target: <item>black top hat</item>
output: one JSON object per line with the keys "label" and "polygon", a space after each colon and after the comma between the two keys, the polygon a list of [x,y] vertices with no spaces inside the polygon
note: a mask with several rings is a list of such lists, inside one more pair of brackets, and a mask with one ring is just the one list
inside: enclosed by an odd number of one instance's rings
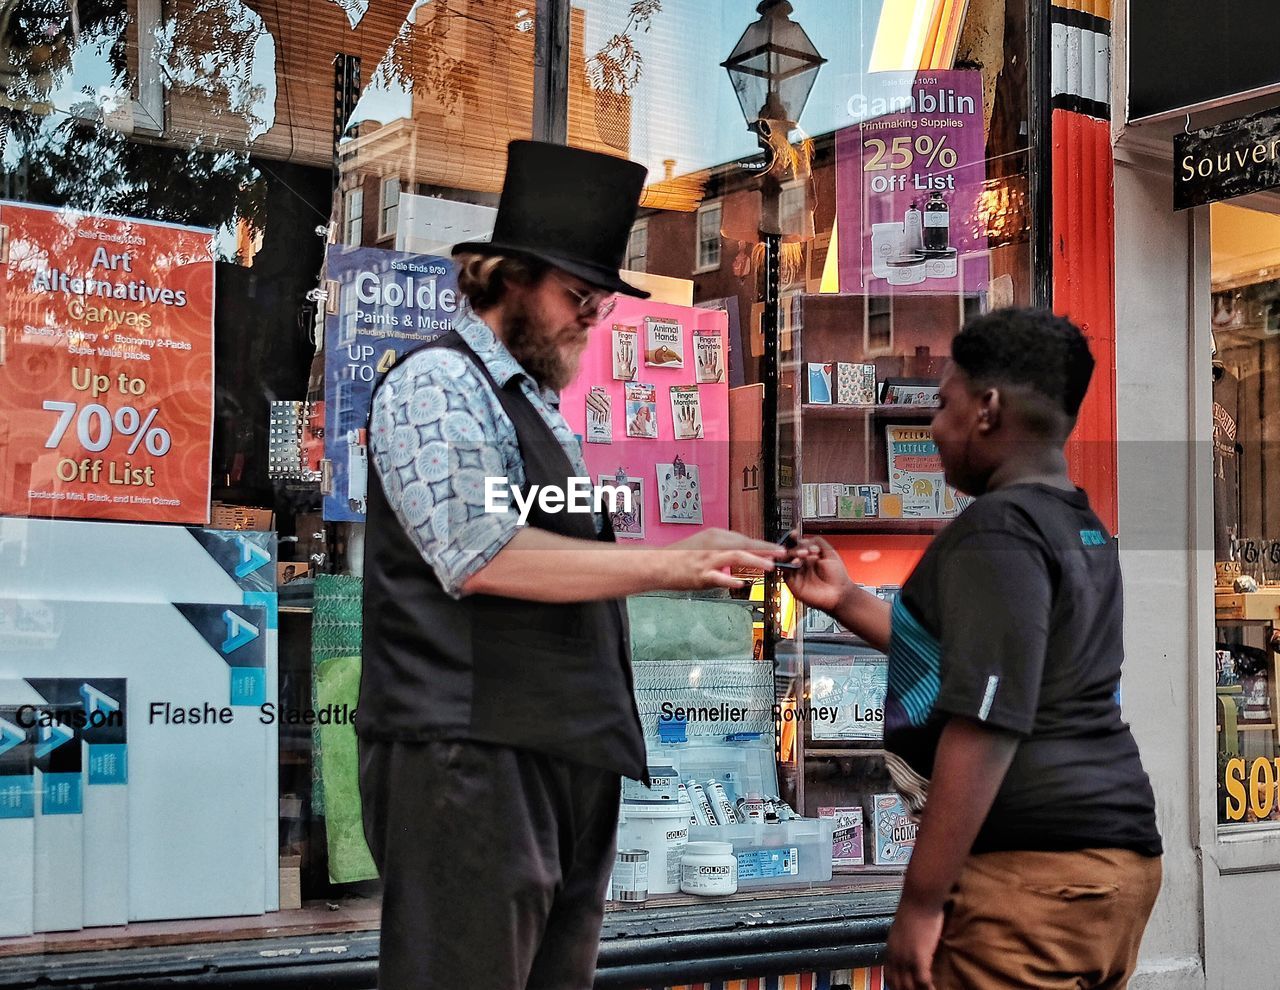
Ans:
{"label": "black top hat", "polygon": [[621,158],[550,143],[521,140],[509,144],[507,170],[491,241],[457,243],[452,253],[511,254],[537,259],[577,276],[594,287],[647,299],[649,293],[625,283],[619,275],[647,171],[643,166]]}

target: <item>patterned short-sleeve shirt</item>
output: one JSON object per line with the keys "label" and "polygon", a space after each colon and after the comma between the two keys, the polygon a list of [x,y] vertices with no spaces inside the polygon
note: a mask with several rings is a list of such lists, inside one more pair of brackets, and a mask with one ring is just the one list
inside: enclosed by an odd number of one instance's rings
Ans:
{"label": "patterned short-sleeve shirt", "polygon": [[[424,348],[393,368],[375,395],[371,412],[369,452],[393,511],[449,595],[460,598],[463,584],[493,559],[519,529],[514,505],[501,512],[486,512],[486,477],[505,477],[510,485],[523,486],[525,479],[515,428],[483,375],[468,358],[449,348]],[[500,387],[519,375],[522,390],[564,447],[576,476],[588,476],[578,440],[560,412],[558,395],[550,389],[540,388],[486,324],[468,311],[454,325]]]}

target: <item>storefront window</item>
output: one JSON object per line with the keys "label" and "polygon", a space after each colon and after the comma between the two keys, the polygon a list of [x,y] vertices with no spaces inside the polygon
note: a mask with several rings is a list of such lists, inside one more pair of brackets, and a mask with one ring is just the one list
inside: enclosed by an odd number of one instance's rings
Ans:
{"label": "storefront window", "polygon": [[359,679],[362,524],[367,476],[365,437],[371,384],[397,352],[446,328],[458,304],[442,252],[491,217],[509,140],[532,134],[534,15],[481,3],[281,3],[264,12],[239,2],[121,2],[90,5],[16,4],[3,20],[6,106],[0,116],[0,296],[5,313],[0,332],[0,858],[6,865],[0,956],[377,928],[380,886],[361,833],[352,721]]}
{"label": "storefront window", "polygon": [[[381,888],[362,834],[352,719],[358,693],[369,404],[374,383],[403,352],[450,329],[460,307],[449,247],[491,235],[510,141],[549,133],[547,93],[562,92],[568,144],[640,160],[650,172],[625,262],[651,299],[622,298],[592,334],[580,377],[560,398],[594,478],[630,488],[634,502],[610,515],[618,538],[662,547],[710,525],[762,533],[762,433],[778,430],[778,505],[783,519],[836,542],[858,580],[892,597],[929,538],[963,506],[929,460],[928,420],[950,339],[968,314],[1031,299],[1025,10],[1016,3],[797,1],[792,14],[824,58],[794,129],[750,129],[722,63],[756,14],[756,0],[572,0],[564,86],[550,86],[533,7],[464,0],[248,4],[233,0],[120,0],[72,10],[22,4],[4,21],[6,104],[0,112],[0,856],[11,878],[0,914],[0,956],[377,928]],[[777,641],[763,648],[762,584],[739,596],[641,596],[629,602],[637,695],[655,785],[626,785],[611,909],[728,893],[726,855],[741,899],[774,890],[893,888],[910,853],[912,828],[894,802],[879,754],[885,659],[782,595]],[[761,407],[767,340],[778,339],[782,367],[778,402]],[[1265,509],[1242,509],[1236,535],[1265,541]],[[767,265],[764,230],[780,238],[776,268]],[[776,326],[765,326],[767,298],[780,299]]]}
{"label": "storefront window", "polygon": [[[891,598],[932,537],[967,501],[941,483],[928,427],[951,338],[967,317],[990,308],[1032,301],[1025,13],[1015,5],[793,3],[791,15],[824,59],[795,129],[748,127],[721,63],[756,15],[754,2],[712,4],[574,0],[571,77],[587,83],[570,92],[569,143],[596,136],[651,170],[645,194],[645,270],[663,301],[696,308],[682,311],[652,302],[610,319],[610,333],[644,333],[658,318],[684,325],[689,345],[700,339],[692,314],[706,309],[723,319],[728,361],[729,476],[721,482],[714,458],[719,398],[699,384],[706,435],[671,445],[661,414],[656,440],[639,439],[617,427],[599,462],[641,478],[654,470],[658,447],[699,466],[704,516],[724,497],[733,527],[761,532],[760,435],[778,429],[780,516],[835,542],[858,580]],[[895,883],[910,854],[914,828],[895,800],[880,754],[886,659],[818,614],[794,608],[784,593],[773,668],[747,652],[746,619],[713,602],[653,602],[670,621],[648,625],[655,642],[637,646],[637,683],[642,685],[655,791],[631,788],[624,801],[620,844],[648,854],[650,893],[675,896],[680,876],[663,877],[668,851],[653,841],[664,815],[678,820],[682,783],[693,813],[687,840],[729,842],[739,865],[739,897],[764,889],[859,889]],[[663,409],[686,380],[645,358],[635,377]],[[760,410],[766,335],[777,333],[781,352],[781,386],[777,408]],[[667,643],[666,629],[739,628],[735,644]],[[780,233],[778,283],[768,285],[764,232]],[[594,384],[630,409],[630,388],[603,369]],[[615,891],[615,911],[636,907],[630,866]],[[764,326],[768,289],[780,299],[777,328]],[[739,713],[736,722],[707,720],[728,709]],[[727,610],[722,620],[698,617],[719,607]],[[716,814],[724,793],[728,823]],[[683,95],[711,94],[694,106]]]}
{"label": "storefront window", "polygon": [[1280,499],[1267,476],[1280,470],[1280,446],[1276,443],[1280,412],[1268,393],[1280,377],[1280,222],[1271,214],[1225,204],[1211,206],[1212,265],[1214,546],[1216,565],[1215,599],[1217,623],[1214,663],[1216,691],[1219,824],[1232,827],[1280,821],[1276,790],[1280,772],[1277,724],[1276,656],[1280,653]]}

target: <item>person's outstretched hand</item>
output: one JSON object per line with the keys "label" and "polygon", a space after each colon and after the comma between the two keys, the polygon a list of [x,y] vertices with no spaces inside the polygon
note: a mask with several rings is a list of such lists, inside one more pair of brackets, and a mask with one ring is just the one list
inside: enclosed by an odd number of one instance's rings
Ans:
{"label": "person's outstretched hand", "polygon": [[669,576],[663,586],[673,590],[700,590],[719,587],[738,588],[743,585],[742,580],[725,572],[724,568],[771,569],[775,561],[787,557],[789,552],[776,544],[750,538],[728,530],[711,528],[669,546]]}
{"label": "person's outstretched hand", "polygon": [[836,610],[851,587],[851,582],[844,564],[835,549],[826,541],[818,537],[806,537],[798,543],[793,552],[793,559],[802,564],[799,570],[782,572],[787,584],[794,597],[806,605],[831,614]]}

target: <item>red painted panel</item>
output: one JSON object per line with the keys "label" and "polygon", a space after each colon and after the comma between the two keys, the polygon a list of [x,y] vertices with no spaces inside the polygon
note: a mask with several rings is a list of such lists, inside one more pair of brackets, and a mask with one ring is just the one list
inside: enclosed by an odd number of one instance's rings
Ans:
{"label": "red painted panel", "polygon": [[1088,491],[1096,512],[1113,533],[1117,526],[1116,425],[1114,211],[1113,172],[1109,123],[1066,110],[1053,110],[1053,153],[1052,196],[1053,212],[1053,308],[1078,323],[1087,336],[1097,365],[1089,392],[1082,407],[1077,427],[1066,448],[1072,478]]}
{"label": "red painted panel", "polygon": [[917,564],[931,540],[932,536],[896,535],[890,537],[875,535],[843,535],[826,537],[840,555],[853,581],[866,585],[902,584]]}

